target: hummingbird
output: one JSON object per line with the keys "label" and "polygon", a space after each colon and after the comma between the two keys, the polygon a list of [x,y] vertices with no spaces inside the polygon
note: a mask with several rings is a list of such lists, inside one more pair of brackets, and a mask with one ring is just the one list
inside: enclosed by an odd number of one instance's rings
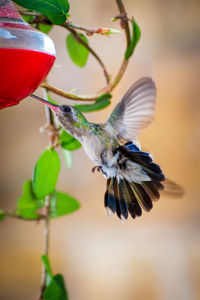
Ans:
{"label": "hummingbird", "polygon": [[106,213],[109,217],[115,212],[122,222],[127,219],[129,214],[133,218],[138,217],[142,215],[142,210],[149,211],[153,208],[153,202],[160,198],[160,192],[164,192],[172,196],[181,196],[184,190],[178,185],[172,181],[166,178],[160,166],[154,162],[153,156],[147,152],[141,150],[140,144],[137,140],[140,130],[146,127],[152,121],[155,109],[156,97],[156,89],[154,81],[149,77],[144,77],[135,82],[127,91],[120,102],[116,106],[107,121],[103,124],[98,124],[87,121],[83,114],[74,106],[53,104],[33,94],[31,96],[44,103],[52,109],[56,116],[58,121],[65,131],[69,133],[81,143],[85,152],[95,165],[92,171],[96,170],[102,173],[107,180],[104,202]]}

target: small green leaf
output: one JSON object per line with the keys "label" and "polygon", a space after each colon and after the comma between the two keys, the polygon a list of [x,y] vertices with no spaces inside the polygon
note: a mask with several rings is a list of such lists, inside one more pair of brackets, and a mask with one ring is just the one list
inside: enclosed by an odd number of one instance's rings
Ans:
{"label": "small green leaf", "polygon": [[35,166],[33,176],[33,190],[35,194],[38,199],[41,199],[50,194],[54,191],[57,181],[59,173],[60,167],[60,160],[57,152],[53,149],[47,149],[49,150],[45,150],[39,158]]}
{"label": "small green leaf", "polygon": [[[47,34],[50,32],[53,27],[53,25],[49,24],[38,23],[37,26],[38,29],[44,33]],[[33,26],[35,25],[33,21],[34,19],[34,17],[30,15],[23,15],[22,13],[21,17],[28,23],[31,23],[31,26],[35,27]],[[44,20],[44,17],[39,17],[39,21],[41,18],[41,22],[43,18]],[[32,12],[32,10],[27,11],[30,12],[28,11]]]}
{"label": "small green leaf", "polygon": [[73,136],[66,132],[67,131],[62,130],[61,134],[60,135],[60,141],[61,147],[67,150],[72,151],[77,149],[81,147],[81,143],[73,137]]}
{"label": "small green leaf", "polygon": [[117,21],[119,18],[115,17],[112,17],[110,20],[113,22]]}
{"label": "small green leaf", "polygon": [[[84,67],[86,65],[89,52],[89,50],[82,44],[78,42],[72,34],[69,34],[66,39],[66,44],[69,55],[72,60],[76,65],[80,67]],[[88,41],[85,35],[81,34],[79,34],[79,36],[87,45],[88,43]]]}
{"label": "small green leaf", "polygon": [[2,221],[3,220],[5,216],[5,212],[4,211],[0,209],[0,221]]}
{"label": "small green leaf", "polygon": [[44,300],[69,300],[66,289],[63,277],[61,274],[58,274],[53,277],[48,285],[45,290],[43,294]]}
{"label": "small green leaf", "polygon": [[51,277],[53,277],[52,271],[50,265],[49,259],[47,255],[43,255],[42,254],[41,259],[45,267],[46,271],[50,276]]}
{"label": "small green leaf", "polygon": [[50,32],[53,27],[53,25],[45,24],[40,23],[39,25],[38,23],[38,29],[44,33],[47,34]]}
{"label": "small green leaf", "polygon": [[109,31],[106,32],[106,35],[114,34],[118,34],[121,32],[119,30],[110,28]]}
{"label": "small green leaf", "polygon": [[100,110],[108,106],[111,102],[110,103],[111,94],[107,94],[109,93],[105,94],[104,94],[97,98],[97,100],[92,104],[85,104],[75,105],[75,107],[79,109],[82,112],[90,112]]}
{"label": "small green leaf", "polygon": [[46,273],[47,271],[46,282],[47,287],[50,283],[53,277],[53,276],[50,264],[49,259],[47,255],[43,255],[42,257],[41,255],[41,259],[45,267]]}
{"label": "small green leaf", "polygon": [[19,0],[14,0],[15,2],[21,6],[38,12],[47,16],[52,23],[59,25],[63,24],[66,20],[67,14],[69,10],[69,4],[68,0]]}
{"label": "small green leaf", "polygon": [[[65,285],[64,279],[62,275],[60,274],[56,274],[54,277],[54,279],[56,282],[58,286],[59,286],[63,293],[63,296],[66,296],[66,300],[68,299],[67,292]],[[64,298],[62,299],[64,300]]]}
{"label": "small green leaf", "polygon": [[66,289],[63,277],[61,274],[56,274],[58,275],[53,276],[52,271],[50,265],[49,259],[47,255],[43,255],[41,258],[43,263],[44,264],[47,275],[46,278],[46,287],[43,293],[43,296],[44,300],[68,300],[67,290]]}
{"label": "small green leaf", "polygon": [[54,279],[53,277],[52,279],[49,283],[45,290],[44,289],[43,296],[44,300],[58,300],[62,299],[62,291]]}
{"label": "small green leaf", "polygon": [[21,17],[28,23],[33,21],[34,17],[33,16],[25,15],[22,14]]}
{"label": "small green leaf", "polygon": [[132,36],[131,41],[125,53],[125,59],[129,59],[129,58],[133,53],[136,46],[141,36],[141,32],[139,27],[137,23],[136,23],[134,19],[132,19]]}
{"label": "small green leaf", "polygon": [[16,214],[28,219],[35,219],[39,218],[39,215],[35,212],[44,205],[44,201],[42,200],[38,200],[33,193],[32,182],[31,180],[27,180],[29,181],[25,181],[23,187],[23,192],[22,196],[18,199],[17,203],[17,207],[15,212]]}
{"label": "small green leaf", "polygon": [[71,151],[67,150],[63,148],[62,151],[64,160],[66,164],[68,169],[70,169],[72,166],[72,156]]}
{"label": "small green leaf", "polygon": [[51,218],[55,218],[61,216],[71,213],[77,210],[80,206],[79,202],[76,199],[69,195],[61,192],[56,191],[52,194],[50,202],[50,214]]}

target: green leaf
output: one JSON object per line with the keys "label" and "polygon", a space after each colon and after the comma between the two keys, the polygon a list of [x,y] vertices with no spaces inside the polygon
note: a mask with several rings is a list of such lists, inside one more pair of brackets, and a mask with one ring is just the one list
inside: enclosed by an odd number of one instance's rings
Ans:
{"label": "green leaf", "polygon": [[[80,67],[84,67],[86,65],[89,52],[89,50],[82,44],[78,42],[72,34],[69,34],[66,39],[66,44],[69,55],[72,60],[76,65]],[[88,40],[85,35],[81,34],[79,34],[79,37],[87,44],[88,44]]]}
{"label": "green leaf", "polygon": [[108,35],[114,34],[118,34],[121,32],[119,30],[110,28],[105,34]]}
{"label": "green leaf", "polygon": [[14,0],[15,2],[21,6],[38,12],[47,16],[52,23],[59,25],[63,24],[66,20],[67,14],[69,10],[69,4],[68,0]]}
{"label": "green leaf", "polygon": [[47,255],[43,255],[42,257],[41,255],[41,259],[45,267],[46,273],[47,271],[46,282],[47,287],[50,283],[53,277],[52,271],[50,265],[49,259]]}
{"label": "green leaf", "polygon": [[60,135],[60,141],[61,147],[67,150],[72,151],[77,149],[81,147],[81,143],[73,137],[73,136],[66,132],[67,131],[62,130],[61,134]]}
{"label": "green leaf", "polygon": [[43,255],[41,258],[43,263],[44,264],[47,275],[46,278],[46,287],[43,293],[43,296],[44,300],[68,300],[67,290],[66,289],[63,277],[61,274],[56,274],[58,275],[53,276],[49,261],[49,259],[47,255]]}
{"label": "green leaf", "polygon": [[61,274],[57,274],[54,276],[54,280],[55,280],[57,284],[60,288],[62,290],[62,294],[63,294],[61,299],[64,300],[69,300],[67,292],[65,285],[64,279],[62,275]]}
{"label": "green leaf", "polygon": [[[47,34],[50,32],[53,27],[53,25],[49,24],[38,23],[37,26],[38,26],[37,28],[44,33]],[[27,23],[31,23],[31,26],[35,27],[34,26],[33,22],[34,18],[33,16],[25,15],[22,14],[21,16]],[[40,18],[39,19],[43,18],[42,19],[45,17],[42,17]],[[33,11],[31,10],[30,10],[31,12]]]}
{"label": "green leaf", "polygon": [[46,288],[43,293],[43,296],[44,300],[61,300],[63,296],[62,293],[63,295],[62,291],[56,282],[54,278],[50,281],[50,282]]}
{"label": "green leaf", "polygon": [[67,292],[66,289],[63,277],[61,274],[56,274],[58,275],[53,276],[52,271],[50,265],[49,259],[47,255],[43,255],[41,258],[44,265],[47,273],[46,282],[46,288],[44,291],[43,296],[45,300],[68,300]]}
{"label": "green leaf", "polygon": [[62,150],[63,154],[63,157],[68,169],[70,169],[72,166],[72,155],[70,151],[63,148]]}
{"label": "green leaf", "polygon": [[139,27],[137,23],[136,23],[134,19],[132,19],[132,36],[131,41],[125,53],[125,59],[129,59],[129,58],[133,53],[136,46],[141,36],[141,32]]}
{"label": "green leaf", "polygon": [[66,289],[63,277],[61,274],[58,274],[54,276],[46,288],[43,294],[44,300],[69,300]]}
{"label": "green leaf", "polygon": [[0,221],[2,221],[3,220],[5,216],[5,212],[4,211],[0,209]]}
{"label": "green leaf", "polygon": [[47,34],[50,32],[53,27],[53,25],[45,24],[40,23],[39,25],[38,23],[38,29],[44,33]]}
{"label": "green leaf", "polygon": [[35,194],[35,196],[39,199],[41,199],[50,194],[54,191],[57,181],[59,173],[60,167],[60,160],[57,152],[53,149],[47,149],[49,150],[45,150],[39,158],[35,166],[33,176],[33,190]]}
{"label": "green leaf", "polygon": [[50,202],[50,214],[51,218],[55,218],[61,216],[71,213],[77,210],[80,206],[79,202],[76,199],[69,195],[61,192],[56,191],[52,194]]}
{"label": "green leaf", "polygon": [[28,23],[33,21],[34,17],[33,16],[25,15],[22,14],[21,17]]}
{"label": "green leaf", "polygon": [[110,19],[112,22],[116,22],[119,18],[115,17],[113,17]]}
{"label": "green leaf", "polygon": [[33,192],[32,181],[30,180],[26,181],[25,180],[23,187],[23,192],[22,196],[18,199],[17,203],[17,207],[15,212],[16,214],[28,219],[35,219],[39,218],[39,215],[35,212],[44,205],[44,201],[42,200],[38,200],[35,196]]}
{"label": "green leaf", "polygon": [[41,259],[45,267],[46,271],[50,276],[51,277],[53,277],[52,271],[50,266],[49,259],[47,255],[43,255],[42,254]]}
{"label": "green leaf", "polygon": [[79,109],[82,112],[90,112],[100,110],[108,106],[111,102],[110,103],[111,94],[107,94],[109,93],[105,94],[104,94],[97,98],[97,100],[92,104],[85,104],[75,105],[75,107]]}

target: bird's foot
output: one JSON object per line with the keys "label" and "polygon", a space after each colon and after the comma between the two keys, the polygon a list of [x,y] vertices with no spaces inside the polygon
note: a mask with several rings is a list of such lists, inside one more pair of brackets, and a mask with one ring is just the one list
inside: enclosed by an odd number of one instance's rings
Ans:
{"label": "bird's foot", "polygon": [[92,168],[92,172],[94,173],[97,169],[98,172],[102,171],[102,167],[100,166],[96,166]]}

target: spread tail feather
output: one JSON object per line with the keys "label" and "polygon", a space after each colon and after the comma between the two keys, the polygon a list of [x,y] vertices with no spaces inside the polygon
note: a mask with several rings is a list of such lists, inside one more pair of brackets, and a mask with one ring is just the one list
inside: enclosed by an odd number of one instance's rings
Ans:
{"label": "spread tail feather", "polygon": [[108,216],[116,212],[117,216],[123,221],[123,220],[128,218],[128,213],[130,213],[131,217],[134,218],[142,215],[142,208],[148,212],[153,207],[151,198],[144,188],[140,185],[135,183],[120,179],[119,183],[116,177],[112,178],[107,179],[107,187],[105,195],[105,205]]}
{"label": "spread tail feather", "polygon": [[142,151],[132,143],[129,142],[123,146],[119,147],[120,153],[133,162],[138,164],[142,166],[142,170],[150,177],[151,181],[142,181],[141,183],[137,183],[133,181],[129,181],[125,178],[121,179],[115,177],[107,179],[107,186],[105,196],[105,206],[109,217],[111,214],[116,212],[117,216],[123,221],[123,220],[128,218],[128,213],[134,218],[142,215],[142,209],[146,211],[150,211],[153,206],[153,202],[158,200],[160,197],[160,192],[163,192],[168,195],[178,197],[182,196],[184,192],[182,188],[173,182],[165,178],[159,165],[155,164],[151,156],[147,153]]}

